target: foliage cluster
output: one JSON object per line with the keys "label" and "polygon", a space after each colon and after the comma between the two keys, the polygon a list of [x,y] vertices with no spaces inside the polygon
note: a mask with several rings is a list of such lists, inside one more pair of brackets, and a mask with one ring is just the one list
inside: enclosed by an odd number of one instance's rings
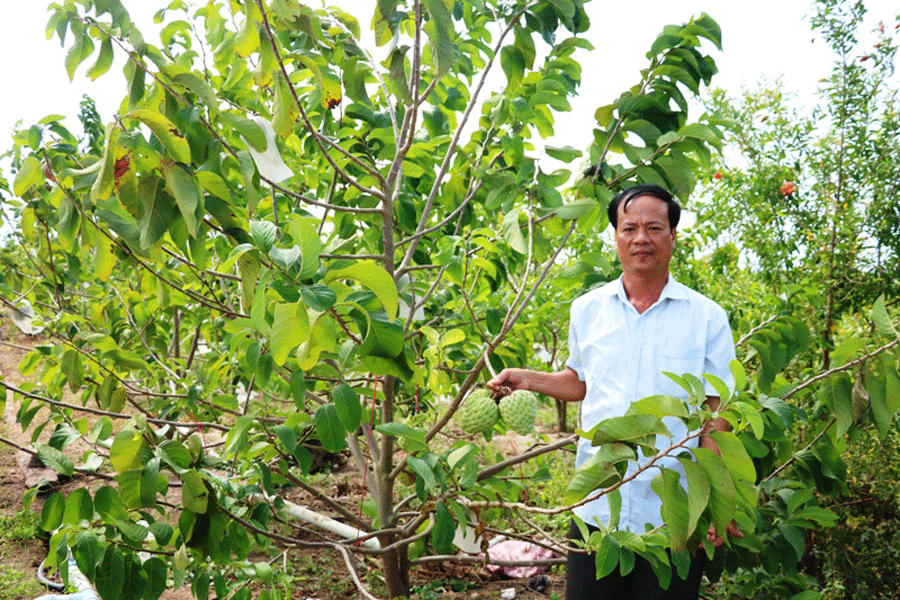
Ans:
{"label": "foliage cluster", "polygon": [[[884,298],[868,295],[851,304],[835,294],[862,250],[856,238],[842,245],[870,188],[846,186],[858,166],[820,148],[815,173],[843,173],[848,179],[823,178],[812,196],[762,224],[791,232],[771,255],[749,237],[704,257],[693,254],[729,214],[742,218],[725,234],[750,235],[750,216],[767,214],[771,193],[749,210],[714,194],[720,212],[700,212],[701,232],[685,249],[679,277],[724,302],[740,337],[734,390],[709,377],[723,402],[715,414],[703,406],[705,385],[698,377],[674,375],[684,397],[654,396],[585,434],[601,447],[600,459],[575,472],[559,504],[528,490],[549,477],[548,454],[571,443],[546,441],[509,460],[458,434],[451,420],[468,393],[492,369],[531,363],[538,344],[556,365],[563,354],[565,301],[615,274],[617,268],[595,238],[606,225],[605,200],[632,183],[658,183],[687,198],[716,162],[727,124],[748,137],[758,133],[712,111],[693,121],[688,99],[709,85],[717,67],[702,45],[722,46],[718,25],[707,14],[664,30],[651,47],[637,84],[595,111],[594,142],[586,152],[569,147],[544,149],[567,165],[586,160],[586,173],[567,189],[573,169],[544,172],[535,140],[553,133],[553,112],[567,110],[582,76],[574,51],[591,47],[581,35],[590,26],[581,1],[379,0],[370,15],[379,57],[362,46],[359,20],[336,6],[315,10],[294,0],[211,1],[199,7],[175,0],[157,14],[164,26],[158,46],[143,38],[119,0],[70,0],[54,5],[47,32],[65,44],[70,78],[87,62],[89,77],[103,76],[115,52],[127,55],[126,94],[117,116],[101,130],[89,103],[83,107],[84,137],[73,134],[53,115],[16,134],[11,198],[18,220],[14,247],[3,250],[0,290],[8,306],[34,307],[51,338],[22,363],[37,382],[13,390],[21,404],[16,417],[45,463],[65,474],[113,478],[97,489],[50,496],[39,525],[52,534],[50,558],[65,576],[70,553],[104,599],[157,599],[165,587],[189,582],[195,597],[249,598],[251,580],[265,599],[289,597],[290,578],[253,554],[302,546],[332,550],[366,598],[372,587],[356,565],[372,556],[381,562],[387,596],[409,596],[411,567],[432,560],[455,560],[457,531],[516,535],[533,531],[534,514],[554,525],[576,502],[606,494],[614,507],[626,464],[651,451],[651,437],[670,434],[663,418],[681,419],[695,432],[711,417],[727,417],[733,430],[715,434],[722,456],[674,438],[667,453],[685,465],[689,489],[680,488],[676,472],[660,468],[654,488],[663,500],[664,527],[639,535],[608,528],[590,540],[601,573],[630,568],[637,553],[648,558],[663,579],[685,565],[688,551],[702,544],[711,559],[710,575],[800,592],[807,532],[836,522],[821,498],[847,490],[846,440],[872,429],[886,440],[900,406],[897,334]],[[832,123],[861,149],[875,143],[849,106],[881,106],[868,73],[845,61],[834,77]],[[349,455],[367,494],[345,503],[321,490],[313,466],[322,451]],[[313,537],[287,520],[286,490],[301,488],[353,532]],[[722,181],[750,191],[768,190],[781,155]],[[716,550],[702,540],[710,524],[720,531],[736,519],[746,537]],[[794,232],[830,227],[819,253],[828,258],[825,275],[807,252],[818,237],[793,239]],[[844,4],[821,0],[824,31],[853,30],[855,18],[825,19]],[[865,326],[836,339],[838,317],[857,307]],[[746,270],[740,259],[745,247],[774,262],[770,270]],[[806,323],[821,305],[827,313],[822,335],[813,335]],[[489,73],[502,70],[500,90],[488,91]],[[887,44],[876,64],[886,68],[892,55]],[[90,449],[73,457],[75,440]]]}

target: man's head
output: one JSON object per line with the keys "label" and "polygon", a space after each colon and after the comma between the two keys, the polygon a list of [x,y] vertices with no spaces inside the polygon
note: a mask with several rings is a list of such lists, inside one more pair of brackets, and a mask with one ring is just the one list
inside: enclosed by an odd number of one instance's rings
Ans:
{"label": "man's head", "polygon": [[671,194],[658,186],[652,185],[646,185],[633,187],[619,194],[609,204],[610,222],[614,225],[616,247],[624,272],[628,278],[635,277],[665,281],[668,276],[668,268],[675,242],[675,228],[680,216],[680,207]]}
{"label": "man's head", "polygon": [[631,201],[639,196],[652,196],[666,203],[668,219],[670,228],[675,230],[679,222],[681,209],[680,205],[670,192],[655,184],[640,184],[619,192],[610,202],[607,209],[609,221],[613,228],[617,228],[618,217],[620,206],[626,212]]}

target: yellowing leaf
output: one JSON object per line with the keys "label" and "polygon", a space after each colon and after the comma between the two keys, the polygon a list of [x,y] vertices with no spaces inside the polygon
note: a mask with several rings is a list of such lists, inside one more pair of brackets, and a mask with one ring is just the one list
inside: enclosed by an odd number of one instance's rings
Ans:
{"label": "yellowing leaf", "polygon": [[169,153],[170,158],[178,162],[187,163],[191,162],[190,148],[187,141],[178,131],[172,122],[159,112],[148,109],[137,109],[131,112],[125,117],[139,120],[149,128]]}
{"label": "yellowing leaf", "polygon": [[309,337],[311,329],[305,306],[302,302],[292,303],[279,303],[275,305],[271,339],[270,343],[273,359],[276,365],[280,366],[284,365],[291,351],[295,349]]}
{"label": "yellowing leaf", "polygon": [[293,130],[294,124],[299,117],[299,109],[292,92],[291,83],[285,78],[283,74],[279,73],[276,87],[275,102],[273,113],[273,127],[277,134],[284,139],[290,136]]}
{"label": "yellowing leaf", "polygon": [[399,299],[395,283],[389,274],[379,265],[373,261],[362,261],[345,268],[331,271],[326,275],[325,281],[329,282],[341,279],[353,279],[371,290],[381,302],[391,321],[396,318],[399,305]]}
{"label": "yellowing leaf", "polygon": [[13,186],[13,190],[16,196],[21,196],[33,186],[42,182],[43,180],[42,166],[39,160],[33,156],[27,156],[24,160],[20,169],[16,175]]}

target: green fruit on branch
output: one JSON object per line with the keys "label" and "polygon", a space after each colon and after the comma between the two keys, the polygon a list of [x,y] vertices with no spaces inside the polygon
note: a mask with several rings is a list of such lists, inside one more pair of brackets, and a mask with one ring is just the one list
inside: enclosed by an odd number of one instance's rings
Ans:
{"label": "green fruit on branch", "polygon": [[499,409],[501,416],[508,426],[515,431],[523,435],[530,433],[533,429],[536,417],[537,407],[537,398],[532,392],[525,390],[515,390],[509,395],[500,400]]}
{"label": "green fruit on branch", "polygon": [[490,430],[500,417],[497,405],[487,390],[480,389],[471,392],[464,401],[457,414],[457,421],[461,428],[468,433],[478,433]]}

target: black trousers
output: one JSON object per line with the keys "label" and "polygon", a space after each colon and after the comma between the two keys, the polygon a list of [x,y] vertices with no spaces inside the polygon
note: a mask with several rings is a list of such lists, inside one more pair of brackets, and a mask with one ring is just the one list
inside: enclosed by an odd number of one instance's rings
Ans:
{"label": "black trousers", "polygon": [[[566,584],[566,600],[698,600],[700,583],[706,564],[706,554],[699,549],[692,558],[687,580],[680,579],[674,566],[672,578],[668,589],[662,589],[650,563],[640,555],[636,555],[634,567],[630,573],[623,577],[617,569],[602,579],[596,579],[595,558],[594,554],[572,552],[568,553]],[[573,521],[570,527],[570,539],[582,540],[579,530]],[[593,532],[597,529],[589,525],[589,531]]]}

